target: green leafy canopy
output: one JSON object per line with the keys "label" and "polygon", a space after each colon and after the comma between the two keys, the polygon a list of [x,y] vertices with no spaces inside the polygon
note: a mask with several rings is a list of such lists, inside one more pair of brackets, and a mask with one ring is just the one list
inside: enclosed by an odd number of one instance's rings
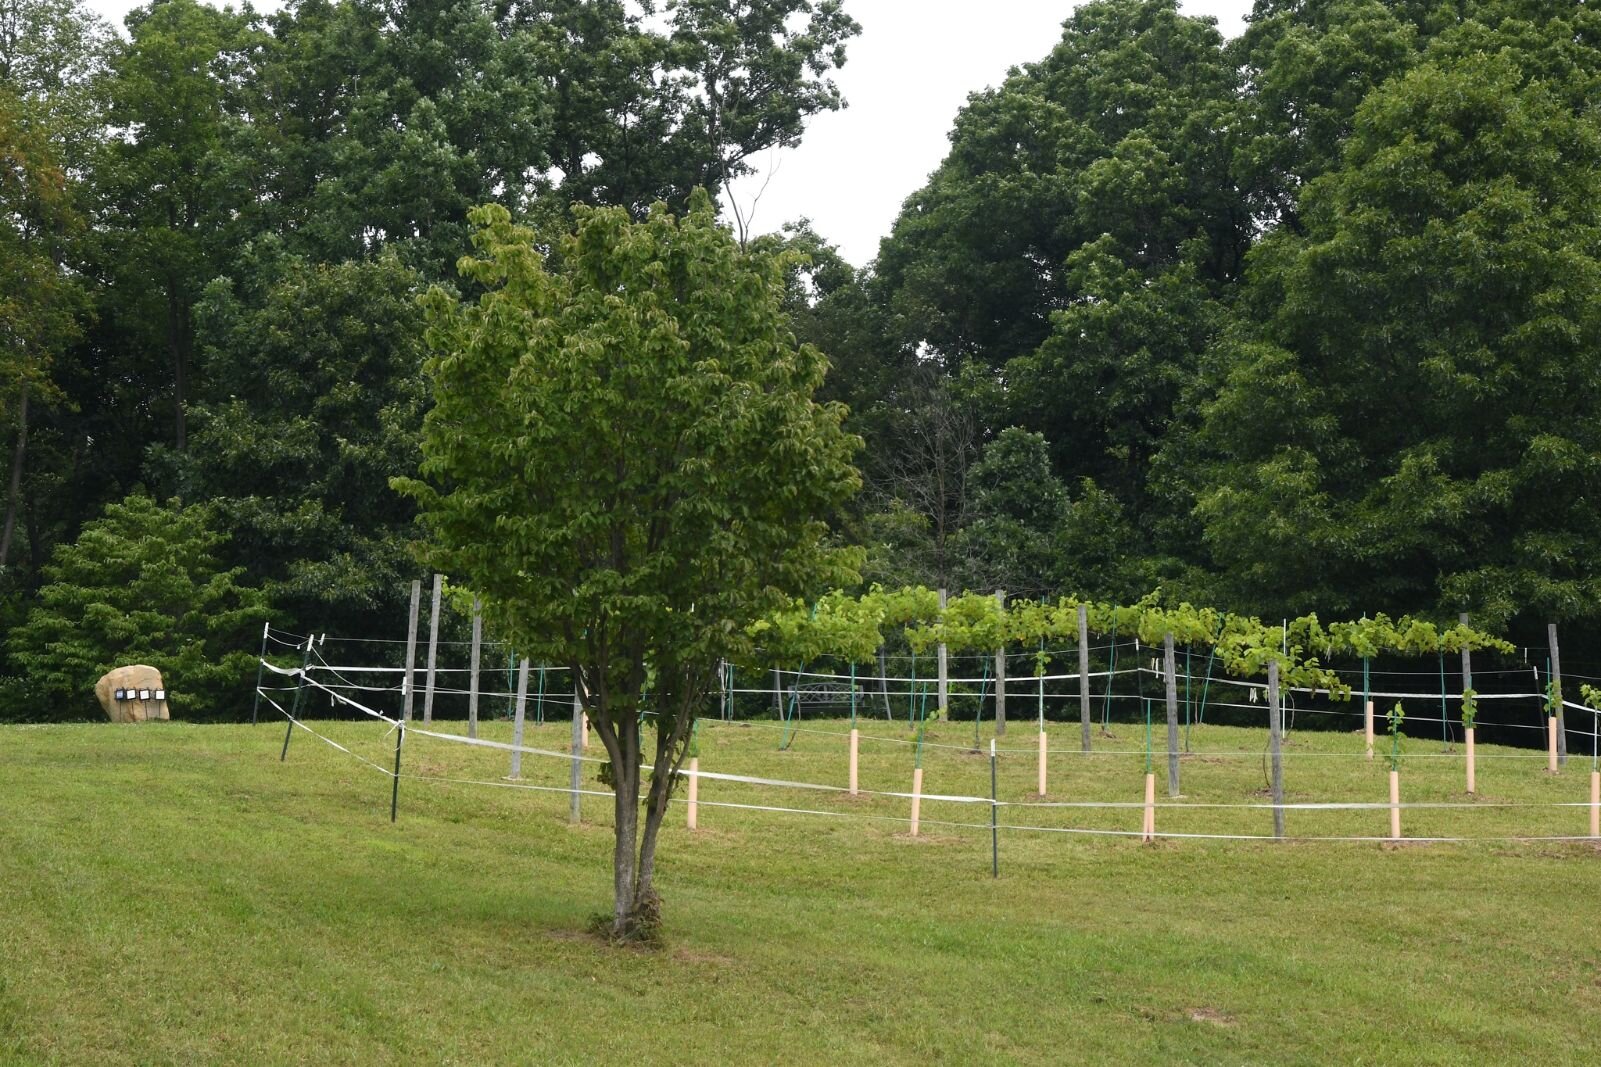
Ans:
{"label": "green leafy canopy", "polygon": [[45,713],[76,718],[94,713],[93,685],[104,672],[117,666],[144,662],[162,671],[175,717],[227,718],[244,707],[238,701],[256,664],[251,641],[269,614],[264,593],[240,583],[243,569],[222,569],[214,555],[222,537],[214,529],[208,507],[163,505],[137,493],[107,507],[102,517],[87,524],[75,543],[58,546],[45,570],[47,581],[25,623],[11,636],[11,655],[27,672]]}

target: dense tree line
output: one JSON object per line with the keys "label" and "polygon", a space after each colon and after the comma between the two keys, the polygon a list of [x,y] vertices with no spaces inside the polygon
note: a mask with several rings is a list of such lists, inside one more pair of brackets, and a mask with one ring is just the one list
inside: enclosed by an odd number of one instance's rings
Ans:
{"label": "dense tree line", "polygon": [[1259,0],[1242,37],[1229,41],[1167,0],[1107,0],[1078,7],[1051,53],[969,100],[952,131],[949,156],[908,202],[872,266],[831,288],[802,320],[846,372],[833,383],[868,438],[869,491],[860,531],[886,577],[913,566],[929,584],[1128,598],[1152,588],[1258,615],[1460,612],[1525,633],[1553,618],[1593,627],[1601,607],[1594,562],[1601,547],[1601,437],[1596,80],[1601,71],[1601,18],[1573,0],[1413,3],[1390,0]]}
{"label": "dense tree line", "polygon": [[[1601,369],[1599,365],[1601,16],[1575,0],[1258,0],[1244,35],[1231,41],[1169,0],[1097,0],[1072,9],[1049,53],[970,99],[951,130],[949,155],[905,206],[875,261],[858,271],[807,225],[750,241],[805,251],[787,301],[795,332],[831,358],[825,396],[850,405],[850,428],[865,438],[863,493],[837,519],[868,551],[868,580],[1129,600],[1154,588],[1245,614],[1471,613],[1490,627],[1601,621],[1601,592],[1591,563],[1601,546]],[[857,28],[839,0],[292,0],[273,14],[156,0],[112,30],[77,0],[0,0],[0,422],[6,433],[0,593],[6,664],[48,712],[95,666],[80,642],[50,658],[77,603],[125,603],[53,587],[120,586],[148,560],[167,590],[204,589],[219,604],[199,641],[245,648],[267,614],[288,628],[383,636],[403,628],[405,582],[417,575],[415,506],[389,483],[415,471],[428,399],[420,294],[436,284],[472,296],[454,265],[469,249],[468,208],[492,202],[556,250],[574,204],[684,210],[697,188],[721,191],[764,149],[797,143],[809,118],[843,104],[831,77]]]}
{"label": "dense tree line", "polygon": [[[57,605],[128,600],[112,591],[132,570],[172,563],[176,588],[242,585],[243,603],[218,613],[233,631],[194,634],[250,647],[266,613],[288,628],[377,635],[403,626],[405,584],[414,574],[415,507],[390,489],[390,478],[415,472],[424,409],[422,293],[431,285],[459,286],[454,264],[468,249],[468,208],[494,202],[551,238],[569,225],[570,204],[619,205],[641,216],[658,200],[682,210],[697,187],[716,191],[749,169],[750,156],[797,141],[807,117],[842,104],[830,77],[857,28],[836,0],[679,0],[667,5],[588,0],[294,0],[270,15],[184,0],[157,0],[131,13],[119,34],[77,0],[0,0],[0,411],[10,443],[0,568],[10,667],[44,706],[68,701],[96,664],[47,636],[66,624]],[[102,634],[106,656],[161,653],[147,644]],[[51,587],[90,582],[90,596]]]}

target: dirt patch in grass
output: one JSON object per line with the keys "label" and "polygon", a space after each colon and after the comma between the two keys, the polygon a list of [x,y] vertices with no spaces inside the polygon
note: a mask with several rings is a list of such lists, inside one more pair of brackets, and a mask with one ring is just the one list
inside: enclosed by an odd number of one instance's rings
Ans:
{"label": "dirt patch in grass", "polygon": [[1197,1007],[1188,1010],[1188,1017],[1193,1021],[1223,1027],[1230,1027],[1236,1025],[1237,1021],[1233,1015],[1214,1008],[1206,1007]]}

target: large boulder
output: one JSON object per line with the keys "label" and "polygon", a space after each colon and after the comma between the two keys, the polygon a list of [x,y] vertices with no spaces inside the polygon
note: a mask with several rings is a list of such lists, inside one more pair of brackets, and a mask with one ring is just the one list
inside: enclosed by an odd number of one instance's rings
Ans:
{"label": "large boulder", "polygon": [[140,691],[147,690],[153,693],[166,690],[159,670],[147,665],[131,665],[112,669],[97,681],[94,692],[111,722],[136,722],[152,720],[166,720],[170,718],[166,700],[115,699],[117,689]]}

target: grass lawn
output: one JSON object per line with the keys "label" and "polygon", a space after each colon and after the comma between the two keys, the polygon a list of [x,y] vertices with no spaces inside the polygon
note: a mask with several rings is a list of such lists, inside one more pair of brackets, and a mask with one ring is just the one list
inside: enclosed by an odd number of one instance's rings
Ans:
{"label": "grass lawn", "polygon": [[[252,727],[172,724],[0,727],[0,1062],[11,1063],[1188,1063],[1594,1063],[1601,1054],[1601,853],[1590,843],[1369,844],[1092,837],[1052,829],[1138,830],[1139,809],[1002,808],[1002,821],[1041,829],[1002,831],[1000,879],[990,878],[988,806],[926,801],[922,837],[906,837],[906,800],[705,781],[702,800],[808,808],[826,816],[703,806],[696,834],[671,812],[658,863],[669,937],[659,951],[613,950],[583,934],[588,916],[609,906],[610,817],[605,799],[585,796],[585,825],[569,827],[563,794],[441,781],[501,779],[506,753],[409,736],[401,785],[399,824],[388,822],[388,777],[298,730],[281,764],[282,723]],[[1587,761],[1549,778],[1539,755],[1481,746],[1478,807],[1408,809],[1406,834],[1493,838],[1587,833],[1588,818],[1587,801]],[[813,722],[781,753],[775,724],[707,725],[701,740],[702,770],[844,784],[844,723]],[[1285,747],[1288,801],[1385,801],[1384,762],[1362,759],[1360,735],[1296,733]],[[1139,801],[1143,730],[1123,725],[1088,758],[1076,753],[1077,726],[1052,726],[1051,801]],[[1262,802],[1265,731],[1211,726],[1196,728],[1183,768],[1186,804]],[[937,724],[925,755],[927,792],[988,795],[989,761],[966,752],[971,724]],[[1404,801],[1464,801],[1461,758],[1437,742],[1409,741],[1402,777]],[[874,791],[909,790],[913,758],[904,724],[867,723],[861,783]],[[1160,808],[1159,831],[1268,834],[1272,816],[1259,808]],[[1034,725],[1025,721],[1003,738],[1001,799],[1035,799]],[[1289,812],[1293,836],[1385,834],[1387,811]],[[336,722],[317,727],[379,765],[393,758],[383,724]],[[564,786],[567,762],[526,756],[524,785]],[[567,725],[531,726],[527,744],[562,747]]]}

